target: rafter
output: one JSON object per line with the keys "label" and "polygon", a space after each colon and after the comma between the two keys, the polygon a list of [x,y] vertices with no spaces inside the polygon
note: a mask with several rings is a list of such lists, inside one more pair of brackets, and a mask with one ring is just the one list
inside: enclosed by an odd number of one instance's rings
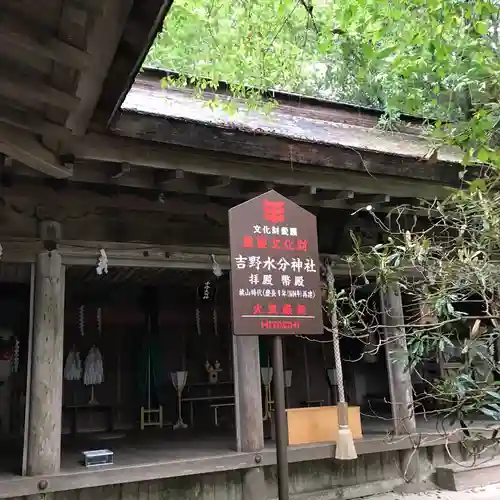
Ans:
{"label": "rafter", "polygon": [[21,103],[25,101],[38,104],[47,104],[59,109],[70,110],[74,109],[79,103],[79,99],[74,96],[47,85],[41,81],[36,81],[26,78],[26,76],[13,74],[11,71],[3,70],[0,79],[0,95]]}
{"label": "rafter", "polygon": [[0,151],[5,154],[44,174],[58,178],[66,178],[71,176],[73,172],[72,168],[62,164],[56,156],[42,145],[33,135],[20,129],[16,129],[0,122]]}
{"label": "rafter", "polygon": [[70,132],[62,126],[44,119],[36,112],[10,106],[6,104],[0,104],[0,122],[37,134],[41,134],[63,140],[68,144],[71,144],[74,138]]}
{"label": "rafter", "polygon": [[131,8],[134,0],[110,0],[103,2],[102,8],[93,25],[93,30],[89,38],[87,51],[92,61],[80,77],[75,95],[79,98],[79,104],[67,118],[66,125],[75,135],[82,135],[86,132],[100,95],[102,87],[114,57],[124,29]]}
{"label": "rafter", "polygon": [[409,197],[433,199],[446,196],[447,190],[443,183],[422,181],[394,176],[372,176],[365,174],[326,167],[315,167],[296,165],[292,170],[288,163],[269,160],[258,161],[254,159],[202,152],[195,153],[188,149],[178,148],[159,143],[94,134],[89,134],[75,145],[74,153],[76,158],[112,162],[122,162],[164,170],[181,170],[200,174],[225,176],[250,181],[269,182],[299,186],[313,185],[320,189],[342,191],[354,191],[360,193],[383,193],[397,197]]}
{"label": "rafter", "polygon": [[62,41],[51,35],[50,31],[46,31],[30,22],[13,13],[6,11],[0,18],[0,43],[17,46],[36,56],[42,56],[62,64],[79,69],[85,68],[89,62],[89,55],[85,52]]}

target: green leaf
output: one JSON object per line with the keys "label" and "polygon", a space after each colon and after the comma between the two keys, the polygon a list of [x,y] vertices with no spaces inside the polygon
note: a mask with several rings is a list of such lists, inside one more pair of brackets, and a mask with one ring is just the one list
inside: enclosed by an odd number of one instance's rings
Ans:
{"label": "green leaf", "polygon": [[482,148],[478,151],[477,156],[477,158],[480,162],[485,163],[486,163],[489,161],[490,157],[490,153],[486,148]]}
{"label": "green leaf", "polygon": [[479,411],[485,415],[494,419],[495,420],[500,420],[500,412],[494,409],[489,408],[485,407],[481,407],[480,409],[479,407]]}
{"label": "green leaf", "polygon": [[488,26],[485,22],[481,21],[480,21],[475,24],[475,29],[478,34],[482,35],[486,35],[488,32]]}

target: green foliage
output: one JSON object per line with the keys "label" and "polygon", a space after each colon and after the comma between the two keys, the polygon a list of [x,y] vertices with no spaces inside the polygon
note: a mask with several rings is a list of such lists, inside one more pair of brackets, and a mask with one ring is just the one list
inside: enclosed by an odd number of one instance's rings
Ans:
{"label": "green foliage", "polygon": [[[397,282],[412,303],[405,320],[405,334],[410,354],[409,370],[413,372],[424,363],[441,356],[444,361],[454,361],[453,370],[438,380],[429,380],[422,376],[428,392],[426,398],[432,398],[438,403],[436,412],[461,420],[477,417],[478,413],[500,422],[499,392],[500,366],[497,360],[500,346],[500,195],[498,188],[498,173],[487,179],[478,179],[469,183],[468,189],[454,192],[444,202],[436,202],[426,207],[399,207],[386,222],[372,213],[375,224],[381,229],[384,242],[368,248],[354,240],[354,254],[348,262],[357,267],[361,276],[370,276],[377,291]],[[351,302],[351,315],[365,315],[366,304]],[[394,335],[402,335],[395,330]]]}
{"label": "green foliage", "polygon": [[[461,146],[466,164],[475,158],[483,163],[499,166],[498,141],[500,113],[500,32],[498,0],[297,0],[235,0],[231,3],[220,0],[176,0],[165,22],[165,26],[148,55],[146,65],[171,69],[194,78],[194,86],[199,89],[216,86],[222,80],[229,82],[233,95],[250,99],[250,107],[259,106],[261,90],[277,89],[358,104],[374,106],[386,111],[381,128],[394,129],[400,114],[420,115],[440,120],[434,132],[441,141]],[[188,84],[185,75],[177,84]]]}

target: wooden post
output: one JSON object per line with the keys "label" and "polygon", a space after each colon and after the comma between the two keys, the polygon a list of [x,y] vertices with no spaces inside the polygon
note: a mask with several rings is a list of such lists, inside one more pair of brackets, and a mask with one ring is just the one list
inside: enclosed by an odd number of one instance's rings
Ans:
{"label": "wooden post", "polygon": [[[394,429],[394,433],[398,436],[410,435],[417,446],[416,423],[414,411],[411,375],[407,367],[409,359],[404,324],[404,317],[401,293],[398,285],[389,285],[381,291],[381,300],[388,374]],[[418,449],[403,450],[401,458],[401,467],[405,480],[413,482],[419,480],[419,464]]]}
{"label": "wooden post", "polygon": [[63,367],[64,311],[64,289],[65,277],[60,254],[56,251],[48,251],[38,254],[36,262],[32,359],[30,393],[26,396],[30,398],[27,467],[27,475],[42,475],[60,472],[61,443],[62,389]]}
{"label": "wooden post", "polygon": [[36,271],[36,267],[34,263],[30,263],[30,281],[29,304],[29,317],[28,338],[27,361],[26,392],[24,414],[24,428],[23,447],[22,466],[21,473],[24,477],[27,473],[27,459],[29,435],[30,401],[29,397],[31,392],[32,354],[33,350],[33,333],[34,311],[35,278]]}
{"label": "wooden post", "polygon": [[[261,453],[264,447],[260,366],[258,336],[233,336],[233,349],[235,388],[235,399],[237,438],[237,450],[243,452],[254,452],[257,465],[261,460]],[[249,468],[243,472],[243,500],[261,500],[267,498],[264,472],[262,467]]]}

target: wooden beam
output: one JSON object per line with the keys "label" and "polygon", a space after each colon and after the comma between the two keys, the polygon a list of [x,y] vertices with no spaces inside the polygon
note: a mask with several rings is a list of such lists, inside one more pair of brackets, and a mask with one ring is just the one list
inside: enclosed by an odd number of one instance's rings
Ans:
{"label": "wooden beam", "polygon": [[100,95],[103,84],[114,57],[134,0],[107,0],[103,5],[99,14],[93,25],[93,30],[89,37],[87,51],[92,61],[80,77],[76,92],[79,102],[77,106],[66,120],[66,125],[75,135],[82,135],[86,132]]}
{"label": "wooden beam", "polygon": [[111,129],[118,134],[132,138],[153,140],[157,142],[205,150],[287,162],[291,168],[298,164],[314,165],[352,171],[372,175],[376,178],[386,175],[426,181],[437,181],[458,187],[460,183],[457,178],[460,165],[440,162],[430,166],[414,158],[396,156],[397,150],[391,155],[369,150],[359,151],[350,147],[342,147],[342,141],[339,145],[313,143],[289,138],[231,128],[231,134],[226,133],[228,129],[222,126],[208,126],[204,123],[173,118],[167,116],[161,117],[128,111],[123,111],[117,118]]}
{"label": "wooden beam", "polygon": [[47,175],[58,178],[66,178],[71,176],[73,172],[72,168],[63,165],[55,155],[47,149],[32,135],[25,131],[8,126],[4,124],[0,123],[0,151],[36,170]]}
{"label": "wooden beam", "polygon": [[[163,192],[168,200],[168,193],[172,192],[178,194],[201,196],[207,195],[198,174],[171,170],[162,170],[133,166],[125,171],[122,164],[117,163],[115,168],[111,165],[106,165],[78,160],[75,164],[71,181],[88,184],[103,184],[111,188],[136,188]],[[285,196],[289,197],[302,206],[327,208],[331,209],[356,210],[356,205],[350,205],[344,200],[322,200],[312,196],[294,194],[301,188],[297,186],[287,186],[279,185],[276,189]],[[243,201],[256,194],[261,194],[268,189],[276,188],[274,184],[267,185],[262,182],[262,189],[258,190],[246,188],[247,181],[232,179],[231,185],[227,187],[218,189],[214,196],[232,199],[235,203]],[[24,168],[17,164],[13,173],[20,179],[40,176],[36,171]],[[390,210],[398,203],[398,199],[392,199],[393,205],[376,205],[376,210],[380,212],[386,212]],[[405,204],[411,203],[416,204],[418,200],[403,199]],[[358,205],[362,207],[366,205]]]}
{"label": "wooden beam", "polygon": [[320,206],[326,208],[350,208],[347,200],[351,200],[354,196],[354,192],[350,190],[346,191],[324,190],[326,189],[318,190],[314,185],[307,188],[303,188],[299,194],[289,196],[296,204],[307,206]]}
{"label": "wooden beam", "polygon": [[36,56],[42,56],[67,66],[82,70],[89,64],[89,55],[85,52],[52,36],[50,32],[44,30],[30,22],[12,13],[5,13],[0,19],[0,43],[11,45],[15,45]]}
{"label": "wooden beam", "polygon": [[75,138],[67,129],[50,121],[44,119],[37,113],[31,110],[15,108],[5,104],[0,104],[0,121],[10,125],[39,135],[43,134],[57,139],[64,140],[67,145],[71,146]]}
{"label": "wooden beam", "polygon": [[30,389],[30,407],[27,464],[27,475],[34,476],[58,473],[60,468],[61,448],[62,394],[64,327],[64,270],[61,257],[57,252],[43,252],[37,256],[36,266],[34,309],[33,356]]}
{"label": "wooden beam", "polygon": [[230,188],[232,181],[231,177],[227,176],[208,176],[202,179],[202,188],[207,195],[212,196],[216,196],[222,191],[223,193],[225,189]]}
{"label": "wooden beam", "polygon": [[199,179],[197,175],[177,169],[175,170],[167,170],[163,171],[157,170],[153,171],[154,183],[153,188],[157,188],[164,191],[184,192],[192,194],[204,194],[204,190],[202,186],[200,186]]}
{"label": "wooden beam", "polygon": [[120,164],[116,164],[116,168],[114,172],[110,172],[109,177],[111,181],[119,179],[130,174],[132,168],[130,164],[126,163],[122,163]]}
{"label": "wooden beam", "polygon": [[130,212],[155,212],[196,216],[207,215],[219,221],[227,223],[228,209],[213,202],[203,196],[189,195],[182,197],[177,196],[167,197],[161,202],[150,196],[131,193],[116,193],[110,192],[106,194],[87,188],[76,187],[71,185],[60,189],[39,185],[25,185],[15,182],[9,187],[4,187],[2,194],[4,200],[11,202],[22,203],[45,208],[45,218],[52,218],[59,219],[58,214],[62,217],[75,211],[80,211],[90,214],[89,207],[97,211],[104,208],[117,209]]}
{"label": "wooden beam", "polygon": [[81,239],[92,241],[142,242],[146,245],[164,245],[168,244],[189,245],[226,246],[228,239],[227,226],[204,214],[185,216],[179,213],[138,211],[132,212],[109,208],[102,208],[95,211],[74,208],[70,210],[64,207],[45,204],[34,210],[32,205],[8,202],[8,206],[1,210],[2,222],[0,233],[2,244],[6,239],[15,237],[30,238],[38,238],[38,221],[56,218],[63,228],[64,238],[71,240]]}
{"label": "wooden beam", "polygon": [[377,176],[332,168],[326,168],[297,165],[290,169],[290,163],[265,160],[258,161],[254,159],[232,155],[222,155],[195,153],[186,148],[177,148],[163,144],[111,136],[90,134],[75,145],[74,152],[76,158],[112,162],[124,162],[164,170],[174,170],[179,169],[199,174],[223,176],[252,181],[261,181],[302,186],[311,184],[321,189],[354,191],[362,193],[384,193],[392,196],[423,198],[445,197],[448,192],[443,183],[422,181],[394,176]]}
{"label": "wooden beam", "polygon": [[155,180],[159,187],[163,188],[173,183],[175,184],[179,181],[184,181],[186,175],[183,170],[176,169],[176,170],[161,172],[155,172]]}
{"label": "wooden beam", "polygon": [[[15,12],[25,16],[31,15],[32,18],[38,14],[33,11],[33,5],[29,2],[21,2],[18,0],[2,0],[2,8],[9,9],[9,11]],[[82,10],[88,11],[94,13],[98,13],[102,8],[103,0],[66,0],[67,3]],[[44,20],[44,24],[46,24],[45,18]]]}
{"label": "wooden beam", "polygon": [[[197,268],[212,269],[212,262],[208,256],[213,255],[224,270],[228,270],[230,266],[229,250],[227,246],[215,245],[163,244],[155,244],[140,242],[129,242],[112,241],[103,239],[98,240],[71,238],[60,240],[57,251],[62,255],[64,265],[94,265],[100,249],[104,248],[108,256],[115,266],[127,267],[136,265],[140,267],[174,267],[172,261],[185,268],[191,263]],[[6,262],[34,262],[37,254],[43,250],[39,239],[31,238],[14,238],[2,237],[2,244],[5,253],[2,258]],[[349,267],[344,257],[332,254],[321,254],[321,259],[327,259],[335,263],[337,276],[347,276],[358,270]],[[67,226],[63,226],[63,233],[67,234]],[[170,259],[170,264],[165,263]]]}
{"label": "wooden beam", "polygon": [[350,200],[355,197],[355,193],[351,190],[345,191],[327,191],[323,190],[315,193],[315,197],[322,200]]}
{"label": "wooden beam", "polygon": [[349,202],[351,204],[356,204],[369,205],[376,206],[374,205],[389,203],[391,199],[390,195],[386,194],[367,194],[365,195],[356,195],[351,198]]}
{"label": "wooden beam", "polygon": [[65,92],[56,89],[47,85],[41,81],[35,81],[24,76],[12,74],[10,71],[5,70],[0,77],[0,95],[12,100],[20,103],[47,104],[59,109],[71,110],[77,107],[79,103],[78,98]]}
{"label": "wooden beam", "polygon": [[136,77],[140,70],[152,44],[162,28],[164,19],[174,0],[142,0],[134,3],[129,16],[130,21],[126,24],[121,41],[104,83],[94,118],[94,125],[100,130],[106,130],[109,126],[116,113],[120,108]]}

